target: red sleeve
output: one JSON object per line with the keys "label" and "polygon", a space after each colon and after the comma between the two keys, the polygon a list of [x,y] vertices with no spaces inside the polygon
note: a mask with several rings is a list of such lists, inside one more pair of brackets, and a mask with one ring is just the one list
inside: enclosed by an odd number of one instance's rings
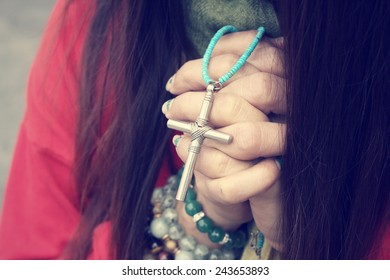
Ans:
{"label": "red sleeve", "polygon": [[65,13],[67,1],[61,0],[56,4],[49,21],[43,39],[30,73],[27,91],[27,108],[20,129],[5,193],[0,226],[0,259],[54,259],[60,257],[61,253],[74,232],[79,222],[79,216],[74,179],[72,175],[72,168],[76,119],[77,88],[79,63],[85,38],[86,30],[91,9],[87,1],[73,1]]}

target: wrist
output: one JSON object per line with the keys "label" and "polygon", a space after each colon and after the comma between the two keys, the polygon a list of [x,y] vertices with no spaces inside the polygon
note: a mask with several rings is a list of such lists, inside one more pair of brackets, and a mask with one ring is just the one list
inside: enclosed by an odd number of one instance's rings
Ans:
{"label": "wrist", "polygon": [[[202,205],[197,199],[197,194],[192,187],[188,189],[187,195],[185,199],[184,211],[181,212],[185,212],[184,217],[187,216],[191,217],[192,221],[191,221],[198,232],[197,236],[201,233],[207,234],[208,239],[214,244],[224,245],[222,246],[228,249],[237,248],[241,248],[245,245],[246,237],[245,231],[242,230],[226,231],[218,224],[217,224],[212,220],[206,214]],[[230,221],[229,219],[226,220]]]}
{"label": "wrist", "polygon": [[148,235],[153,244],[150,244],[150,254],[151,258],[164,258],[166,254],[169,258],[182,259],[234,259],[236,250],[240,250],[245,245],[246,239],[245,231],[241,230],[233,232],[227,232],[205,215],[202,205],[196,199],[196,192],[191,188],[187,194],[186,203],[177,203],[172,194],[177,188],[177,181],[175,176],[168,178],[167,185],[162,189],[156,189],[153,193],[151,201],[153,205],[153,218],[147,231]]}
{"label": "wrist", "polygon": [[[233,209],[229,209],[229,207],[225,205],[221,205],[216,202],[211,203],[207,198],[200,193],[197,194],[197,199],[203,207],[204,212],[208,214],[207,215],[215,224],[215,225],[219,226],[225,230],[230,231],[234,231],[238,229],[241,225],[252,220],[251,215],[242,215],[236,216],[231,213],[238,213]],[[239,206],[244,209],[241,213],[250,213],[250,208],[249,204]]]}

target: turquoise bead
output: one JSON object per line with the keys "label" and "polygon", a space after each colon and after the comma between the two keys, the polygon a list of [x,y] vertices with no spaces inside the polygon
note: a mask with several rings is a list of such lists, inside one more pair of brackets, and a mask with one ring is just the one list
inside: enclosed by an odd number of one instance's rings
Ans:
{"label": "turquoise bead", "polygon": [[204,217],[196,223],[196,226],[199,231],[203,233],[206,233],[210,231],[214,228],[214,225],[211,219],[207,217]]}
{"label": "turquoise bead", "polygon": [[196,193],[193,188],[189,188],[186,195],[186,202],[190,202],[191,201],[196,200]]}
{"label": "turquoise bead", "polygon": [[215,227],[210,231],[208,232],[208,236],[211,241],[215,243],[218,243],[224,239],[225,233],[223,229],[219,227]]}
{"label": "turquoise bead", "polygon": [[257,246],[258,250],[259,249],[263,248],[264,242],[264,234],[260,232],[259,232]]}
{"label": "turquoise bead", "polygon": [[185,204],[185,209],[187,214],[191,216],[191,217],[202,210],[202,207],[200,203],[195,200],[191,201],[190,201]]}

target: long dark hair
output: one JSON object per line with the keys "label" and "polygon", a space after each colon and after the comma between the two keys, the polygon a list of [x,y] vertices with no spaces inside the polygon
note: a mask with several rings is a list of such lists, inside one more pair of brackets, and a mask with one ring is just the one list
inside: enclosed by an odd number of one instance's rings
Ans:
{"label": "long dark hair", "polygon": [[144,231],[146,227],[149,207],[149,201],[163,157],[167,151],[167,141],[170,133],[166,128],[166,120],[160,109],[169,96],[165,89],[165,83],[181,64],[185,45],[183,26],[180,22],[181,11],[174,1],[130,1],[115,0],[111,1],[96,1],[96,11],[91,24],[84,55],[83,78],[81,86],[79,117],[76,144],[76,163],[75,168],[82,216],[82,220],[78,231],[64,256],[77,259],[85,259],[90,250],[92,230],[99,224],[108,218],[112,223],[112,254],[115,259],[141,259],[144,248]]}
{"label": "long dark hair", "polygon": [[389,1],[316,1],[288,0],[282,22],[287,39],[285,61],[288,82],[287,147],[285,158],[283,206],[284,257],[288,259],[360,259],[375,256],[377,243],[382,237],[384,226],[388,223],[390,184],[390,94],[390,44],[387,38],[390,30],[389,14],[390,10]]}
{"label": "long dark hair", "polygon": [[[287,123],[288,129],[283,182],[283,201],[282,234],[284,245],[283,257],[289,259],[366,258],[375,248],[374,240],[378,240],[389,206],[389,101],[389,48],[387,40],[389,5],[386,1],[355,0],[352,6],[336,0],[322,1],[289,1],[278,1],[278,7],[283,32],[286,37],[285,56],[288,104]],[[83,82],[81,87],[75,170],[77,179],[82,220],[78,231],[68,248],[67,257],[77,259],[86,258],[90,250],[93,229],[104,220],[112,221],[112,257],[120,259],[141,259],[145,246],[144,233],[150,198],[162,160],[165,155],[169,133],[165,126],[165,119],[160,112],[161,105],[169,98],[163,85],[184,60],[190,49],[185,38],[180,1],[121,0],[97,1],[84,54]]]}

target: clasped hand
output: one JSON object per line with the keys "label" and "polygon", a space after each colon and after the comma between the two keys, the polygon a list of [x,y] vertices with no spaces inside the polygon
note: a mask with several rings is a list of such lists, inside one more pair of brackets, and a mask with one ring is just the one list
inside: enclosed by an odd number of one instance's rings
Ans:
{"label": "clasped hand", "polygon": [[[272,246],[281,249],[278,239],[280,208],[280,189],[278,181],[280,169],[274,157],[284,153],[285,127],[284,123],[270,122],[269,117],[270,113],[284,115],[286,108],[285,85],[281,51],[282,39],[265,38],[256,48],[246,63],[216,94],[209,120],[209,126],[233,136],[233,142],[229,144],[222,144],[212,140],[205,139],[195,167],[196,190],[198,199],[207,215],[217,224],[227,230],[234,230],[243,223],[254,219],[257,226],[263,233]],[[201,58],[184,64],[167,84],[166,89],[177,97],[163,105],[162,111],[168,119],[194,122],[199,114],[206,88],[201,75]],[[256,31],[246,31],[229,34],[222,37],[214,49],[209,68],[210,76],[216,80],[229,71],[256,35]],[[174,138],[178,155],[184,162],[187,158],[190,136],[185,134]]]}

